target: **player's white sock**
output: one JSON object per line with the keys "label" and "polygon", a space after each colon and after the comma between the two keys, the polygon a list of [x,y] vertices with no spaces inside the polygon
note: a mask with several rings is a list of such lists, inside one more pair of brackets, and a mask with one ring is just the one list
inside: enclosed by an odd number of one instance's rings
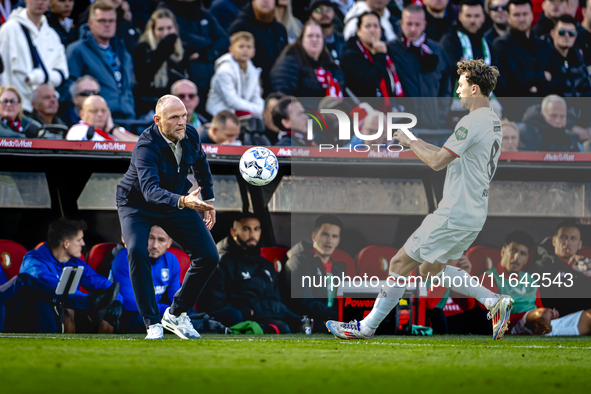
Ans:
{"label": "player's white sock", "polygon": [[[360,323],[361,332],[365,335],[370,335],[379,325],[397,304],[404,294],[405,287],[383,285],[371,311]],[[389,281],[390,285],[399,278],[401,278],[401,276],[391,271],[389,273],[391,278]]]}
{"label": "player's white sock", "polygon": [[[479,284],[477,286],[475,281],[474,285],[470,279],[471,277],[468,272],[459,268],[447,265],[443,272],[444,277],[448,277],[447,278],[442,279],[442,285],[460,294],[474,298],[483,304],[487,309],[491,309],[498,300],[497,295]],[[459,286],[454,286],[454,278],[460,277],[461,281],[456,280],[455,285],[460,281]]]}

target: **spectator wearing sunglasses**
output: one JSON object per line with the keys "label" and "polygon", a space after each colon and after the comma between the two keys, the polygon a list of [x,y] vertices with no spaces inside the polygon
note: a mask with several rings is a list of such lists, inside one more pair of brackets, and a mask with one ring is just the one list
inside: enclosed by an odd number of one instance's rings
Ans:
{"label": "spectator wearing sunglasses", "polygon": [[483,35],[490,46],[497,37],[505,35],[508,31],[508,14],[507,10],[508,0],[486,0],[484,9],[492,21],[492,26]]}
{"label": "spectator wearing sunglasses", "polygon": [[578,48],[576,44],[578,33],[576,27],[576,21],[571,15],[563,15],[558,18],[554,27],[550,32],[550,40],[554,47],[557,60],[560,67],[560,76],[563,82],[558,85],[560,88],[559,95],[563,97],[591,97],[591,84],[589,80],[588,64],[586,64],[583,51]]}
{"label": "spectator wearing sunglasses", "polygon": [[542,8],[544,12],[541,14],[539,19],[532,29],[533,33],[539,37],[545,36],[550,33],[559,17],[567,14],[568,0],[544,0],[542,3]]}
{"label": "spectator wearing sunglasses", "polygon": [[69,93],[71,97],[71,101],[61,103],[60,110],[58,114],[69,128],[80,121],[80,113],[84,100],[88,97],[94,95],[100,95],[100,86],[97,80],[93,77],[89,75],[84,75],[73,82],[69,87]]}
{"label": "spectator wearing sunglasses", "polygon": [[187,111],[187,124],[190,124],[196,128],[199,133],[203,130],[203,125],[207,123],[207,119],[195,111],[200,101],[197,86],[191,80],[183,79],[174,83],[171,88],[171,94],[179,98],[183,103]]}
{"label": "spectator wearing sunglasses", "polygon": [[312,0],[310,7],[310,18],[317,22],[322,28],[326,48],[337,65],[342,57],[344,47],[346,42],[342,34],[335,27],[336,14],[335,9],[335,5],[328,0]]}

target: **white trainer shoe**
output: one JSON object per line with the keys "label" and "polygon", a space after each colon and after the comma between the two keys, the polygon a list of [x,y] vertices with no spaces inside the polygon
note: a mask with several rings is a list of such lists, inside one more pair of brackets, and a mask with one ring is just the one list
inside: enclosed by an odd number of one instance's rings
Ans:
{"label": "white trainer shoe", "polygon": [[159,323],[157,324],[150,325],[147,331],[147,335],[145,339],[162,339],[164,338],[163,333],[163,328],[162,324]]}
{"label": "white trainer shoe", "polygon": [[168,330],[172,332],[178,336],[182,339],[200,339],[201,337],[199,333],[195,330],[192,324],[190,317],[185,313],[181,313],[181,315],[177,317],[170,313],[170,308],[167,308],[162,319],[162,326]]}
{"label": "white trainer shoe", "polygon": [[354,339],[369,340],[373,339],[374,334],[375,330],[369,335],[364,335],[361,331],[360,322],[354,320],[349,323],[346,323],[335,321],[330,320],[326,322],[326,326],[330,333],[331,333],[337,338],[348,340],[349,339]]}
{"label": "white trainer shoe", "polygon": [[495,340],[503,338],[504,334],[508,329],[510,314],[514,300],[510,296],[502,295],[491,309],[488,314],[488,319],[493,321],[493,340]]}

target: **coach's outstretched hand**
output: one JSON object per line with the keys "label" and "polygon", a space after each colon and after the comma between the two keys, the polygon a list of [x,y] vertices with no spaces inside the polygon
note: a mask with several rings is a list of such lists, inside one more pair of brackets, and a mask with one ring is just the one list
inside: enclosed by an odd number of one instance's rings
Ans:
{"label": "coach's outstretched hand", "polygon": [[207,203],[203,201],[199,198],[199,194],[202,187],[200,187],[182,199],[182,204],[183,202],[185,207],[198,211],[211,211],[215,209],[212,205]]}

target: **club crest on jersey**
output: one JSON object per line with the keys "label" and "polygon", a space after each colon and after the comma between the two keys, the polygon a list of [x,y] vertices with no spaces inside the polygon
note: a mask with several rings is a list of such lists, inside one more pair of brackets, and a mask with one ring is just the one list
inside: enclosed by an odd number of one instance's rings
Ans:
{"label": "club crest on jersey", "polygon": [[463,127],[459,127],[455,132],[456,139],[459,141],[465,140],[467,136],[468,131],[467,129]]}
{"label": "club crest on jersey", "polygon": [[169,279],[169,270],[168,268],[165,268],[161,269],[161,278],[163,282],[167,282]]}

